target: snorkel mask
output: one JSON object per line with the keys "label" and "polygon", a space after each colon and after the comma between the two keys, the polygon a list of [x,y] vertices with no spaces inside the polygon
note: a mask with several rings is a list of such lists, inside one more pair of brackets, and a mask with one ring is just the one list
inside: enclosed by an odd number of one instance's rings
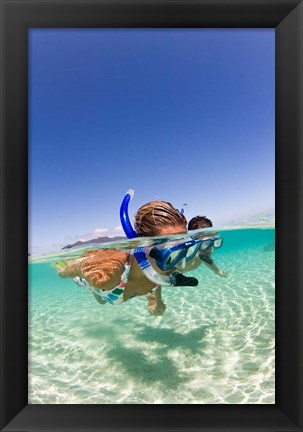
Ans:
{"label": "snorkel mask", "polygon": [[[191,277],[187,277],[178,272],[174,272],[170,275],[161,275],[152,268],[150,263],[147,258],[145,251],[143,247],[135,248],[134,255],[141,270],[149,280],[158,285],[167,286],[194,286],[198,285],[198,279]],[[129,219],[128,208],[130,200],[133,199],[134,191],[130,189],[125,195],[120,208],[120,218],[122,226],[127,237],[130,239],[138,237],[137,233],[134,230]]]}
{"label": "snorkel mask", "polygon": [[179,244],[175,246],[166,247],[162,249],[161,248],[153,247],[150,252],[149,256],[155,259],[157,265],[161,270],[166,271],[174,267],[178,267],[178,263],[182,260],[186,262],[185,263],[191,260],[200,252],[206,251],[212,247],[217,248],[221,247],[223,243],[223,239],[219,236],[214,237],[196,240],[193,239]]}

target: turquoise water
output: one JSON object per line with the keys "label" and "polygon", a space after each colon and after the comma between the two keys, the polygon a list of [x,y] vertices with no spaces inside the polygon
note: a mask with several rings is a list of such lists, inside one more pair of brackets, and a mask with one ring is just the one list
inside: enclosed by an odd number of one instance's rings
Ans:
{"label": "turquoise water", "polygon": [[59,278],[50,261],[29,264],[29,404],[36,404],[167,404],[273,404],[275,399],[275,280],[274,229],[243,229],[220,232],[224,239],[224,246],[212,255],[217,266],[228,273],[228,278],[220,278],[203,265],[191,273],[199,279],[198,287],[164,287],[161,292],[168,309],[162,317],[151,316],[147,310],[147,301],[145,297],[138,297],[118,306],[100,305],[87,290],[79,287],[71,280]]}

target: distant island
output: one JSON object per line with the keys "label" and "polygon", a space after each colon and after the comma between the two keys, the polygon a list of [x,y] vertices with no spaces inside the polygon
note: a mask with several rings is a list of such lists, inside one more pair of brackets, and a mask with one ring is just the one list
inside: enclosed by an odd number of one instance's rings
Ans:
{"label": "distant island", "polygon": [[[264,226],[268,225],[270,226],[275,225],[275,210],[270,210],[265,212],[261,212],[245,218],[230,221],[227,225],[232,226],[242,226],[246,227],[253,226]],[[107,243],[110,242],[115,242],[127,239],[124,237],[119,236],[117,237],[100,237],[86,241],[78,241],[72,244],[69,244],[61,248],[61,250],[70,249],[74,247],[86,245]]]}
{"label": "distant island", "polygon": [[100,237],[86,241],[78,241],[72,244],[69,244],[61,248],[61,250],[68,249],[70,249],[77,246],[81,246],[85,245],[96,244],[112,242],[117,241],[124,240],[126,239],[125,235],[124,237]]}

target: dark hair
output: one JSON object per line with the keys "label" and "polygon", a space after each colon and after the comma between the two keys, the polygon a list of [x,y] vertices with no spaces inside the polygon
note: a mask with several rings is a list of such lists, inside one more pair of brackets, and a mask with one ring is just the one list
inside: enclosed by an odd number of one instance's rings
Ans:
{"label": "dark hair", "polygon": [[159,231],[164,227],[171,226],[175,227],[182,226],[186,229],[187,221],[184,215],[182,214],[168,202],[162,201],[152,201],[140,207],[135,216],[135,220],[134,227],[137,234],[141,237],[150,237],[159,235]]}
{"label": "dark hair", "polygon": [[205,216],[196,216],[189,221],[188,226],[188,230],[196,230],[196,229],[212,227],[213,225],[210,219],[209,219]]}

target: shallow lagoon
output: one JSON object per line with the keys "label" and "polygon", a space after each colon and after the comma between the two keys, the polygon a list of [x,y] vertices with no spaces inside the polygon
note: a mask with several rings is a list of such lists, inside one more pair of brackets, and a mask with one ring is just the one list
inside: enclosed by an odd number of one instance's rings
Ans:
{"label": "shallow lagoon", "polygon": [[108,404],[123,403],[222,404],[237,403],[254,404],[275,402],[275,274],[274,229],[236,229],[220,232],[224,239],[224,246],[213,254],[214,262],[227,273],[229,277],[221,279],[203,265],[191,273],[200,280],[198,287],[164,287],[162,291],[167,310],[162,318],[148,314],[146,297],[137,297],[119,306],[103,305],[97,303],[90,292],[77,286],[73,281],[59,278],[53,266],[53,258],[29,263],[29,404]]}

